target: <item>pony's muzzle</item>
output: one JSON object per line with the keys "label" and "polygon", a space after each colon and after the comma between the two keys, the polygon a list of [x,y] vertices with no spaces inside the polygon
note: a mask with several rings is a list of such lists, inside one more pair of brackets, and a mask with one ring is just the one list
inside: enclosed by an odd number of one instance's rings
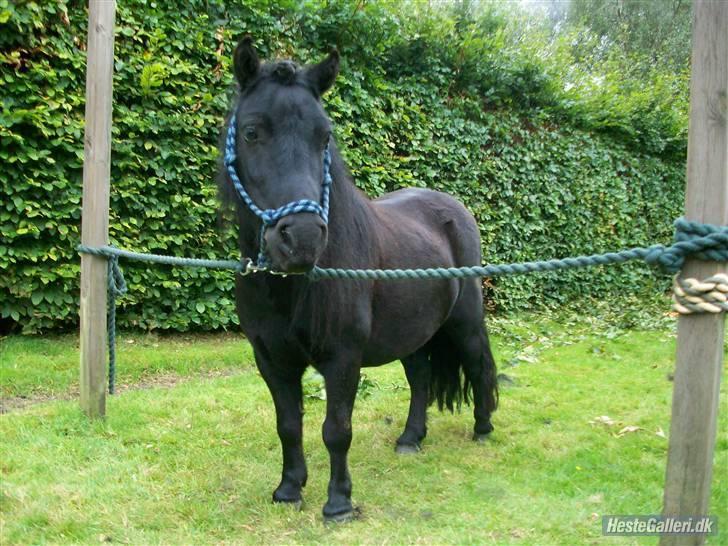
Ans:
{"label": "pony's muzzle", "polygon": [[326,247],[327,239],[327,225],[319,215],[311,213],[300,213],[287,216],[278,221],[275,225],[266,230],[265,239],[269,257],[275,270],[290,273],[300,273],[309,271],[313,268]]}

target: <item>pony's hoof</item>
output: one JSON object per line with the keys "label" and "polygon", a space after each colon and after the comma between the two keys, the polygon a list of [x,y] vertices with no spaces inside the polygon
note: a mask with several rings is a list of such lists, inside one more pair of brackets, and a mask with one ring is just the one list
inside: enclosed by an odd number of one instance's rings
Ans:
{"label": "pony's hoof", "polygon": [[472,439],[477,442],[484,442],[488,440],[490,436],[494,429],[492,424],[489,420],[485,422],[477,422],[474,428],[474,433]]}
{"label": "pony's hoof", "polygon": [[342,524],[350,522],[359,518],[360,514],[360,510],[356,507],[355,507],[347,511],[335,514],[327,515],[325,512],[323,516],[325,524]]}
{"label": "pony's hoof", "polygon": [[395,448],[395,452],[399,454],[415,454],[420,452],[421,448],[419,444],[397,444]]}
{"label": "pony's hoof", "polygon": [[491,436],[491,435],[490,431],[486,433],[474,433],[472,439],[474,441],[479,443],[483,443],[489,440]]}
{"label": "pony's hoof", "polygon": [[287,505],[292,507],[298,511],[302,510],[303,505],[303,501],[302,497],[292,498],[287,498],[280,495],[274,493],[272,501],[277,504]]}

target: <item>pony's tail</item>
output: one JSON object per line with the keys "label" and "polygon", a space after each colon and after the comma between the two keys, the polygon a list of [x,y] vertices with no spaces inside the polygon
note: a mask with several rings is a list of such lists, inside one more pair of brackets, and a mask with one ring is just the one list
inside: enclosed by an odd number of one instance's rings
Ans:
{"label": "pony's tail", "polygon": [[481,372],[485,378],[485,409],[490,413],[494,412],[498,407],[499,397],[497,371],[495,360],[490,347],[487,331],[484,329],[480,335],[482,348],[481,359]]}
{"label": "pony's tail", "polygon": [[437,401],[438,410],[442,411],[446,408],[453,413],[456,406],[459,410],[462,403],[469,404],[471,396],[472,387],[463,372],[463,364],[457,347],[444,332],[438,332],[429,342],[427,347],[431,366],[431,375],[429,393],[429,405]]}
{"label": "pony's tail", "polygon": [[[463,355],[458,345],[452,341],[445,332],[439,331],[430,341],[427,346],[431,368],[431,377],[429,391],[429,404],[437,403],[438,408],[441,412],[446,408],[453,413],[455,407],[459,410],[463,403],[470,404],[472,397],[472,384],[464,370]],[[479,353],[477,357],[479,361],[476,372],[477,376],[484,377],[484,388],[485,408],[489,413],[496,410],[498,403],[498,395],[496,365],[485,332],[479,332]]]}

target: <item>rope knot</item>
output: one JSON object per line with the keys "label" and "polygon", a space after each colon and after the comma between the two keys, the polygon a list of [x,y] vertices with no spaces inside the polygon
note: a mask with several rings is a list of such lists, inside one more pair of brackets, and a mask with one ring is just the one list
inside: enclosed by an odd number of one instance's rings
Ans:
{"label": "rope knot", "polygon": [[108,285],[109,293],[115,296],[120,296],[128,292],[128,287],[119,264],[117,255],[110,255],[108,258]]}
{"label": "rope knot", "polygon": [[728,312],[728,273],[719,273],[701,281],[694,278],[681,279],[677,275],[674,280],[673,291],[673,309],[681,314],[706,313],[715,313]]}
{"label": "rope knot", "polygon": [[672,273],[677,273],[683,266],[687,257],[708,261],[728,261],[728,226],[719,226],[689,221],[680,217],[675,223],[675,243],[669,247],[658,245],[649,248],[644,260],[652,265],[658,265],[666,271]]}

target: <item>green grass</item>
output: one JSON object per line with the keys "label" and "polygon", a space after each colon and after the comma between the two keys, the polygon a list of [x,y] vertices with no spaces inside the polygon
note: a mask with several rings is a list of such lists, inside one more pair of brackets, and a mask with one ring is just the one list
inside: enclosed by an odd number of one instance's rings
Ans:
{"label": "green grass", "polygon": [[[655,537],[602,538],[600,515],[660,513],[667,441],[656,432],[669,430],[674,343],[669,320],[648,331],[630,330],[587,317],[561,324],[543,317],[497,319],[492,328],[501,369],[514,383],[503,388],[492,441],[480,445],[469,440],[473,421],[468,408],[453,415],[430,411],[429,434],[420,455],[396,456],[392,447],[403,426],[409,400],[401,367],[395,365],[365,370],[368,380],[356,405],[350,463],[356,504],[362,508],[362,519],[342,526],[324,526],[320,517],[328,478],[328,456],[319,435],[325,403],[312,397],[306,400],[305,443],[310,478],[301,512],[268,501],[280,474],[280,452],[269,395],[253,364],[249,345],[235,335],[184,337],[120,336],[119,382],[151,387],[125,390],[109,399],[107,420],[91,422],[82,416],[74,400],[49,400],[0,416],[0,469],[2,476],[0,544],[121,542],[130,544],[387,543],[584,544],[588,543],[655,544]],[[48,338],[11,337],[0,341],[0,387],[5,396],[64,396],[74,391],[78,357],[77,340],[71,336]],[[728,543],[728,399],[723,382],[711,508],[724,528],[709,544]],[[613,426],[589,422],[600,416],[610,416]],[[640,426],[640,431],[617,435],[626,425]]]}
{"label": "green grass", "polygon": [[[142,383],[164,382],[178,377],[189,377],[230,373],[244,366],[254,366],[252,350],[248,344],[240,342],[244,337],[234,334],[161,336],[154,334],[123,334],[118,337],[119,373],[117,386],[122,389],[126,386]],[[77,335],[50,335],[46,336],[15,336],[0,340],[0,396],[16,398],[21,397],[40,398],[76,394],[78,386],[79,347]]]}

